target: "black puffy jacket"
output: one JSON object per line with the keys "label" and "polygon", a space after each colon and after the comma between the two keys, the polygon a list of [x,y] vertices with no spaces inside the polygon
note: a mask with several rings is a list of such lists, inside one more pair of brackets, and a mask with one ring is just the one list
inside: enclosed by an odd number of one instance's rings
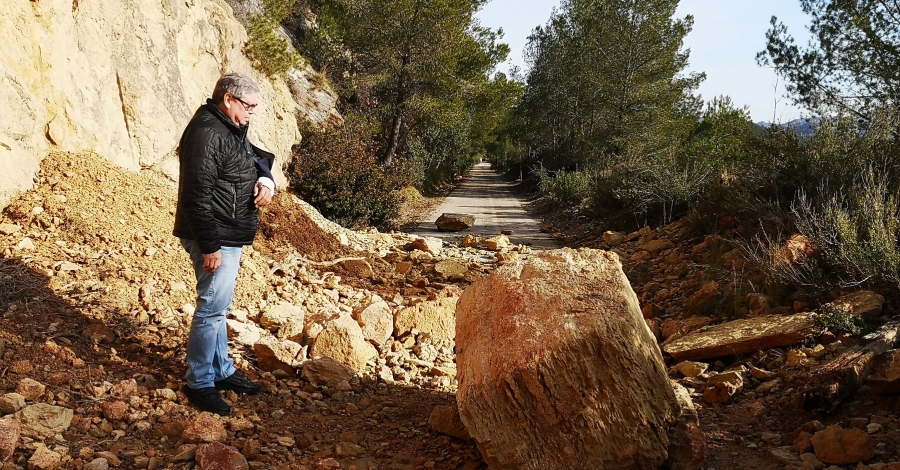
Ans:
{"label": "black puffy jacket", "polygon": [[247,126],[238,126],[220,111],[211,99],[199,108],[183,132],[179,147],[180,173],[177,205],[173,235],[197,241],[203,253],[217,252],[222,246],[234,247],[252,244],[258,228],[259,211],[255,206],[253,192],[258,178],[264,176],[272,178],[271,168],[275,156],[250,144],[246,137]]}

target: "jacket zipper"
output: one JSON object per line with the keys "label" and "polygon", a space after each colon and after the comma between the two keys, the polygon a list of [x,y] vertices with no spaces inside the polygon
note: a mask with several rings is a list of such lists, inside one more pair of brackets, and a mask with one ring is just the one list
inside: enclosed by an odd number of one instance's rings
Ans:
{"label": "jacket zipper", "polygon": [[236,218],[236,191],[235,184],[231,184],[232,198],[232,218]]}

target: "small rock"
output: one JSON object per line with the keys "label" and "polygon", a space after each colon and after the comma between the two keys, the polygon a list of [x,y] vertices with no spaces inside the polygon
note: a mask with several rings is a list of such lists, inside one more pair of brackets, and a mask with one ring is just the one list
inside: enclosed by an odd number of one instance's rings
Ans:
{"label": "small rock", "polygon": [[413,266],[413,263],[409,261],[401,261],[396,265],[395,270],[398,273],[402,275],[407,275],[410,271]]}
{"label": "small rock", "polygon": [[354,371],[346,365],[340,363],[329,357],[322,357],[308,361],[303,364],[302,377],[309,381],[315,385],[324,385],[332,387],[343,381],[347,381],[354,376]]}
{"label": "small rock", "polygon": [[436,432],[460,439],[464,440],[468,440],[470,436],[460,418],[457,406],[446,406],[440,405],[435,408],[429,418],[428,422],[430,427]]}
{"label": "small rock", "polygon": [[224,422],[220,419],[208,413],[201,413],[188,425],[183,434],[184,441],[190,443],[208,443],[216,441],[226,441],[227,435]]}
{"label": "small rock", "polygon": [[874,443],[866,432],[856,428],[844,429],[836,425],[832,425],[817,433],[810,439],[817,458],[824,463],[838,465],[845,465],[865,461],[874,456]]}
{"label": "small rock", "polygon": [[471,248],[477,247],[481,243],[481,239],[474,235],[469,234],[464,236],[462,243],[462,247]]}
{"label": "small rock", "polygon": [[619,245],[623,243],[625,235],[621,232],[607,231],[603,233],[603,239],[605,243],[612,247]]}
{"label": "small rock", "polygon": [[724,403],[731,399],[734,395],[738,394],[743,388],[743,381],[738,375],[724,380],[708,383],[703,395],[704,402],[713,403]]}
{"label": "small rock", "polygon": [[833,304],[848,311],[851,315],[860,317],[868,321],[874,320],[881,315],[885,301],[884,297],[872,291],[860,291],[834,299]]}
{"label": "small rock", "polygon": [[486,239],[483,243],[488,250],[495,251],[499,251],[510,246],[510,242],[507,236],[501,234],[497,236]]}
{"label": "small rock", "polygon": [[212,442],[212,443],[201,445],[196,452],[196,461],[200,470],[249,470],[249,465],[246,458],[233,447],[225,445],[219,442]]}
{"label": "small rock", "polygon": [[21,433],[21,424],[19,420],[11,418],[2,418],[0,421],[0,464],[8,460],[13,454],[18,444]]}
{"label": "small rock", "polygon": [[12,414],[24,408],[26,404],[25,397],[18,393],[8,393],[0,397],[0,411],[4,414]]}
{"label": "small rock", "polygon": [[103,457],[99,457],[85,464],[84,465],[84,470],[109,470],[109,462],[105,459]]}
{"label": "small rock", "polygon": [[109,462],[104,458],[97,458],[84,465],[83,470],[109,470]]}
{"label": "small rock", "polygon": [[680,373],[682,376],[690,378],[696,377],[704,373],[708,370],[709,366],[708,364],[700,362],[688,361],[684,361],[673,366],[672,369]]}
{"label": "small rock", "polygon": [[263,338],[252,347],[257,357],[257,365],[264,371],[273,372],[271,371],[280,370],[288,374],[293,374],[295,365],[298,365],[304,358],[302,357],[304,349],[301,345],[293,341],[287,340],[280,340],[274,337],[269,336]]}
{"label": "small rock", "polygon": [[366,452],[365,448],[357,444],[350,442],[341,442],[336,445],[335,450],[336,456],[341,457],[353,457],[365,454]]}
{"label": "small rock", "polygon": [[14,224],[5,223],[0,225],[0,233],[7,235],[12,235],[18,232],[22,228],[18,225]]}
{"label": "small rock", "polygon": [[378,346],[384,345],[388,338],[392,335],[394,326],[393,314],[389,305],[384,300],[379,300],[363,308],[354,309],[353,317],[361,327],[364,338]]}
{"label": "small rock", "polygon": [[44,445],[40,444],[27,462],[27,466],[28,470],[52,470],[58,468],[61,464],[62,455],[49,449]]}
{"label": "small rock", "polygon": [[27,400],[29,401],[33,401],[43,395],[46,389],[44,385],[30,378],[26,378],[21,380],[20,380],[17,386],[17,392]]}
{"label": "small rock", "polygon": [[448,279],[461,277],[468,271],[467,267],[459,261],[451,259],[438,262],[434,267],[434,271],[440,275]]}
{"label": "small rock", "polygon": [[474,225],[476,218],[474,215],[468,214],[444,213],[435,221],[435,224],[440,231],[459,231],[467,229]]}
{"label": "small rock", "polygon": [[125,380],[118,383],[111,388],[109,392],[111,396],[120,400],[126,400],[137,393],[137,384],[135,379],[128,379],[130,380]]}
{"label": "small rock", "polygon": [[73,410],[43,403],[30,405],[15,413],[15,417],[21,421],[22,425],[22,435],[28,437],[35,439],[41,439],[55,436],[68,429],[71,424],[74,415]]}
{"label": "small rock", "polygon": [[412,250],[418,250],[435,255],[439,255],[443,247],[443,243],[441,239],[430,237],[417,237],[407,245],[407,249]]}
{"label": "small rock", "polygon": [[30,251],[35,249],[36,247],[33,241],[29,238],[25,236],[15,247],[20,250],[26,250]]}
{"label": "small rock", "polygon": [[127,403],[120,401],[108,401],[101,404],[101,407],[104,417],[111,421],[120,421],[128,417],[129,407]]}

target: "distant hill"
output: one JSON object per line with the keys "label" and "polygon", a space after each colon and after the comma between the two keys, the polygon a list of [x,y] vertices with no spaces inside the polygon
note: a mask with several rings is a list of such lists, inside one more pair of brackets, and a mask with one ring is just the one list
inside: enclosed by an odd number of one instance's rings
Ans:
{"label": "distant hill", "polygon": [[[799,136],[808,136],[813,134],[814,130],[814,126],[820,122],[820,118],[807,118],[803,119],[798,119],[790,121],[786,123],[776,124],[783,129],[793,129]],[[768,128],[773,124],[769,122],[761,121],[756,123],[756,125],[762,128]]]}

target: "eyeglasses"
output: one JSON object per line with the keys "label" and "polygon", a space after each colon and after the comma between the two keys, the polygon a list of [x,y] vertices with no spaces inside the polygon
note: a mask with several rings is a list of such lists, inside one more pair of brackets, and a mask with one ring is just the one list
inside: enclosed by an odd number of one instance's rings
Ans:
{"label": "eyeglasses", "polygon": [[242,104],[244,108],[247,112],[253,112],[258,105],[259,104],[253,104],[251,105],[247,103],[240,98],[233,95],[231,95],[232,97],[233,98]]}

